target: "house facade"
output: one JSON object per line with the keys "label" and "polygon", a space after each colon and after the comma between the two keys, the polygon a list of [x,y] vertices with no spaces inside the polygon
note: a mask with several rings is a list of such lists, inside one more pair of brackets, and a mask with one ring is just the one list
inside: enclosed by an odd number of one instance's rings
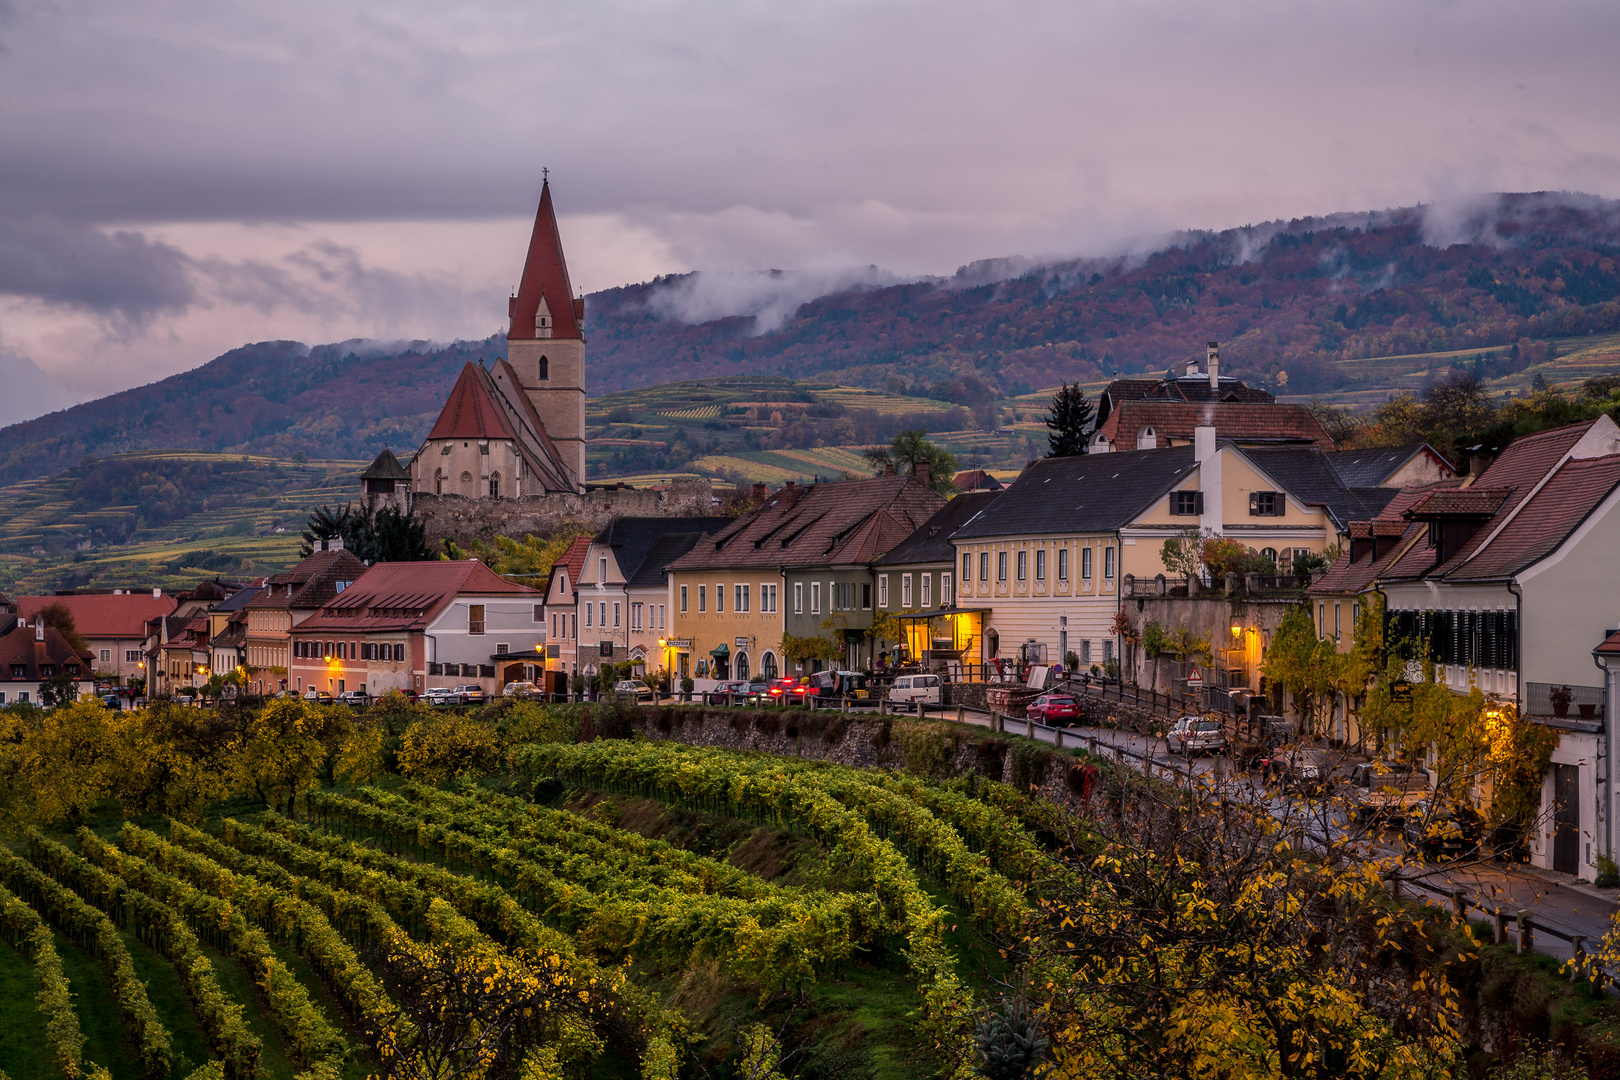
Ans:
{"label": "house facade", "polygon": [[90,647],[96,677],[123,682],[146,678],[145,641],[148,621],[172,613],[176,606],[176,600],[159,589],[148,591],[118,590],[108,593],[18,597],[16,603],[23,617],[33,622],[44,607],[60,603],[72,613],[76,630]]}
{"label": "house facade", "polygon": [[889,661],[919,663],[938,668],[982,655],[983,611],[958,605],[959,572],[951,535],[993,503],[1001,490],[999,486],[958,494],[907,538],[873,563],[877,614],[898,620],[899,631]]}
{"label": "house facade", "polygon": [[499,664],[533,643],[544,627],[543,593],[504,580],[475,559],[464,560],[377,564],[291,630],[291,689],[299,693],[360,691],[376,697],[396,689],[417,691],[474,683],[493,696],[501,691]]}
{"label": "house facade", "polygon": [[78,695],[88,696],[94,691],[93,655],[77,655],[59,632],[37,621],[33,625],[20,621],[0,638],[0,706],[22,703],[39,705],[41,686],[65,676],[71,679]]}
{"label": "house facade", "polygon": [[[546,675],[551,684],[547,689],[554,693],[567,693],[570,678],[579,671],[579,649],[587,638],[581,638],[581,604],[578,587],[591,545],[591,537],[576,537],[554,563],[547,581],[544,595]],[[594,607],[590,616],[594,624],[595,614]]]}
{"label": "house facade", "polygon": [[265,694],[291,688],[291,630],[364,574],[367,566],[341,546],[341,541],[332,541],[329,549],[316,540],[317,549],[293,567],[268,578],[263,589],[246,603],[243,648],[245,664],[249,672],[249,685],[256,693]]}

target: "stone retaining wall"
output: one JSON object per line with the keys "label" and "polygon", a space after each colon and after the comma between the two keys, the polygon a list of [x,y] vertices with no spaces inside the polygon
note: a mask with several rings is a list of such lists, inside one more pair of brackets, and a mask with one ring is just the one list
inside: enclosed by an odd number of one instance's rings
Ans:
{"label": "stone retaining wall", "polygon": [[464,496],[417,493],[412,496],[413,511],[424,522],[426,542],[431,546],[448,539],[462,544],[473,539],[488,543],[497,535],[547,534],[568,523],[581,522],[598,529],[617,516],[662,517],[714,516],[711,487],[707,479],[677,478],[663,489],[604,488],[580,494],[559,493],[496,499],[476,499]]}

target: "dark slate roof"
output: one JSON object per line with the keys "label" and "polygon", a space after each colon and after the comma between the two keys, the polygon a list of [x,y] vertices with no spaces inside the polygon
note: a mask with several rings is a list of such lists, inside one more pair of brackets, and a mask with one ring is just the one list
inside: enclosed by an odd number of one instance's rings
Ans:
{"label": "dark slate roof", "polygon": [[389,448],[384,448],[365,471],[359,477],[363,480],[411,480],[411,474],[399,461]]}
{"label": "dark slate roof", "polygon": [[1285,447],[1243,447],[1239,451],[1289,494],[1307,505],[1323,507],[1341,531],[1353,520],[1367,520],[1377,515],[1395,493],[1394,489],[1347,487],[1330,464],[1327,455],[1316,446],[1289,446]]}
{"label": "dark slate roof", "polygon": [[957,540],[1008,535],[1114,531],[1124,526],[1196,468],[1193,446],[1037,459],[987,507],[981,510],[952,535]]}
{"label": "dark slate roof", "polygon": [[662,534],[634,574],[627,579],[627,588],[648,588],[662,586],[666,580],[666,568],[689,551],[704,538],[706,532],[691,532],[683,533],[673,532]]}
{"label": "dark slate roof", "polygon": [[[629,583],[637,578],[655,548],[666,534],[694,534],[698,536],[715,532],[732,524],[735,519],[724,517],[671,518],[666,517],[620,517],[613,519],[592,541],[612,548],[620,570]],[[655,568],[656,576],[648,584],[663,580],[663,567],[679,555],[671,556]],[[694,541],[685,544],[679,554],[683,554],[693,546]]]}
{"label": "dark slate roof", "polygon": [[963,493],[950,500],[943,508],[920,526],[905,540],[876,562],[880,565],[937,563],[952,563],[955,557],[950,537],[969,520],[992,504],[1000,495],[1002,491],[986,490]]}
{"label": "dark slate roof", "polygon": [[263,589],[259,586],[249,586],[241,589],[225,600],[213,606],[210,610],[214,612],[234,612],[245,608]]}
{"label": "dark slate roof", "polygon": [[1424,452],[1428,444],[1416,443],[1398,447],[1383,447],[1349,450],[1337,450],[1328,454],[1328,460],[1345,484],[1352,487],[1381,487],[1393,474],[1414,457]]}

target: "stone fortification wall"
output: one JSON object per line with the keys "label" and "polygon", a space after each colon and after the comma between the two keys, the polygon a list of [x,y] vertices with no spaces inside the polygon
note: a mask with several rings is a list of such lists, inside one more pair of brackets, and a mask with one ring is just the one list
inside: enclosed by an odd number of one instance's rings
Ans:
{"label": "stone fortification wall", "polygon": [[599,529],[615,517],[674,517],[713,516],[712,490],[708,480],[677,479],[663,489],[603,488],[580,494],[559,493],[496,499],[475,499],[458,495],[413,494],[412,505],[416,516],[424,522],[428,545],[438,544],[447,539],[460,543],[475,539],[488,543],[496,535],[546,534],[569,522],[582,522]]}

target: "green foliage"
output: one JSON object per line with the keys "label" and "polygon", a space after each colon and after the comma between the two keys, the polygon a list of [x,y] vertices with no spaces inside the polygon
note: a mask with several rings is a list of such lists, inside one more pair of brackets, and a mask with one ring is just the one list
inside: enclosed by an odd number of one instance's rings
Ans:
{"label": "green foliage", "polygon": [[899,749],[907,771],[926,778],[944,778],[952,773],[959,742],[950,725],[943,721],[933,720],[897,720],[892,724],[891,739]]}
{"label": "green foliage", "polygon": [[48,627],[55,629],[78,656],[87,656],[92,654],[90,647],[78,630],[75,619],[70,608],[60,601],[54,601],[40,609],[35,616],[35,622],[42,622]]}
{"label": "green foliage", "polygon": [[544,535],[526,534],[520,537],[497,535],[489,546],[476,539],[471,540],[464,546],[456,545],[449,557],[476,557],[497,573],[505,576],[531,578],[542,584],[556,562],[577,537],[592,536],[598,531],[585,523],[569,522]]}
{"label": "green foliage", "polygon": [[1079,385],[1064,383],[1054,395],[1045,422],[1048,432],[1048,457],[1064,457],[1087,453],[1090,428],[1095,417],[1095,408],[1085,396]]}
{"label": "green foliage", "polygon": [[425,546],[425,522],[390,505],[376,511],[364,504],[357,509],[346,503],[339,507],[321,506],[312,511],[301,535],[303,543],[300,553],[306,557],[313,552],[315,542],[341,538],[345,548],[364,563],[426,561],[436,557]]}
{"label": "green foliage", "polygon": [[784,633],[781,646],[784,657],[788,662],[803,662],[813,660],[835,661],[843,656],[841,644],[831,636],[811,636],[801,637]]}
{"label": "green foliage", "polygon": [[918,463],[927,463],[930,471],[930,485],[938,494],[947,495],[952,491],[951,481],[957,470],[956,456],[926,440],[926,430],[908,430],[897,434],[889,447],[872,447],[865,451],[864,456],[877,474],[882,475],[890,466],[901,472],[912,472]]}
{"label": "green foliage", "polygon": [[1144,627],[1142,635],[1142,646],[1148,659],[1156,659],[1167,651],[1167,636],[1163,626],[1156,621],[1149,620]]}
{"label": "green foliage", "polygon": [[1000,1009],[988,1011],[975,1031],[976,1071],[985,1080],[1027,1080],[1035,1075],[1044,1062],[1049,1042],[1030,1013],[1027,1004],[1020,1000],[1006,1000]]}
{"label": "green foliage", "polygon": [[1203,566],[1204,536],[1196,526],[1182,528],[1178,535],[1167,538],[1161,546],[1161,562],[1169,573],[1191,579],[1203,576]]}

